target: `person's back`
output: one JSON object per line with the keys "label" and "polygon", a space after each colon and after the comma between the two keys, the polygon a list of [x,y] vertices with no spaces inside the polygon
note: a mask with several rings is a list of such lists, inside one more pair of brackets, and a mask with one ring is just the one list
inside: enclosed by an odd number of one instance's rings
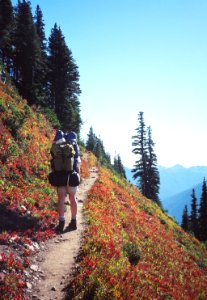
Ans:
{"label": "person's back", "polygon": [[[59,172],[54,170],[54,162],[52,163],[53,169],[56,173],[61,174],[61,172],[65,172],[63,173],[68,175],[65,177],[69,179],[63,178],[64,184],[57,186],[58,202],[59,225],[57,227],[57,232],[63,232],[65,224],[64,207],[67,194],[69,195],[71,214],[71,221],[68,226],[69,230],[73,230],[77,229],[77,220],[76,222],[77,210],[76,194],[80,178],[79,174],[80,172],[80,152],[79,147],[77,143],[77,137],[76,133],[72,131],[68,133],[64,134],[62,131],[58,130],[55,137],[53,147],[56,149],[58,145],[63,147],[66,145],[73,146],[74,153],[73,158],[72,165],[70,165],[70,170],[64,170]],[[77,175],[78,180],[76,180],[77,184],[72,185],[70,180],[74,174],[78,174]],[[54,160],[54,153],[51,152],[52,157]],[[63,162],[62,160],[58,168],[59,168]]]}
{"label": "person's back", "polygon": [[69,144],[66,142],[62,143],[53,143],[51,150],[52,159],[51,164],[51,166],[53,170],[58,172],[60,171],[64,171],[68,172],[73,171],[74,163],[74,157],[76,153],[73,145]]}
{"label": "person's back", "polygon": [[80,161],[81,163],[80,156],[80,151],[77,141],[77,136],[75,132],[71,131],[70,132],[65,134],[64,137],[66,141],[66,143],[69,143],[73,145],[75,152],[74,159],[74,163],[73,170],[74,170],[79,173],[80,173]]}

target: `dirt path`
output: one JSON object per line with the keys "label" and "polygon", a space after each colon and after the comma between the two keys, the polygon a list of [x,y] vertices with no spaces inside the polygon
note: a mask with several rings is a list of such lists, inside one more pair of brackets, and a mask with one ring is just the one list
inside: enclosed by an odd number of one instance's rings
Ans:
{"label": "dirt path", "polygon": [[[87,193],[95,181],[98,176],[97,170],[93,167],[90,171],[90,177],[84,180],[81,184],[77,193],[78,207],[78,214],[77,218],[78,222],[78,229],[75,231],[65,232],[48,241],[41,250],[35,259],[34,263],[31,267],[34,274],[34,281],[28,284],[28,294],[27,299],[50,300],[56,299],[60,300],[64,299],[64,294],[63,289],[68,284],[68,280],[72,267],[74,264],[74,259],[78,252],[81,240],[81,235],[83,231],[84,225],[82,210],[83,203],[87,197]],[[66,227],[70,220],[70,208],[68,205],[66,214],[65,212],[66,222]]]}

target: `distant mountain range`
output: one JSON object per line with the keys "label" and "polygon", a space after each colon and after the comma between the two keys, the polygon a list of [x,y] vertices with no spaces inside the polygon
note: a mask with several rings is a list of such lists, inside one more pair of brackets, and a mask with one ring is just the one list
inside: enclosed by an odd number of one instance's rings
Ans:
{"label": "distant mountain range", "polygon": [[188,189],[183,192],[177,194],[165,199],[163,203],[164,209],[166,209],[171,216],[175,217],[176,221],[180,224],[182,220],[183,210],[186,204],[188,208],[188,213],[190,213],[191,212],[192,190],[194,187],[196,197],[197,199],[197,204],[200,204],[200,199],[202,191],[202,183],[199,184],[195,186],[193,186],[189,189]]}
{"label": "distant mountain range", "polygon": [[165,199],[194,187],[198,184],[202,182],[204,177],[207,176],[207,166],[199,166],[186,168],[180,165],[175,165],[175,166],[168,168],[160,166],[158,166],[160,177],[160,198],[163,202]]}
{"label": "distant mountain range", "polygon": [[[181,222],[183,210],[185,205],[187,205],[190,213],[191,207],[191,199],[192,189],[194,188],[197,199],[199,204],[201,194],[203,178],[206,177],[207,179],[207,166],[199,166],[186,168],[180,165],[176,165],[169,168],[168,167],[158,166],[160,177],[160,192],[159,196],[163,205],[164,209],[168,210],[168,214],[174,217],[179,223]],[[137,183],[133,180],[131,171],[129,168],[125,168],[127,178],[131,183],[135,184]]]}
{"label": "distant mountain range", "polygon": [[129,181],[133,184],[136,185],[136,181],[133,179],[133,175],[130,168],[126,167],[124,167],[125,169],[126,176],[128,180]]}

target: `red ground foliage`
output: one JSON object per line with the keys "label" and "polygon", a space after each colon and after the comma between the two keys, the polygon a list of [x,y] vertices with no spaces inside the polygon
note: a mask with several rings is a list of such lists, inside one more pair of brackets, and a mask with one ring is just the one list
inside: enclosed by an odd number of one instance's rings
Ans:
{"label": "red ground foliage", "polygon": [[91,190],[85,209],[88,225],[85,235],[78,272],[68,287],[68,295],[74,299],[167,299],[201,299],[207,299],[207,252],[204,246],[194,238],[186,233],[154,203],[144,197],[135,187],[113,175],[108,171],[102,169],[100,177]]}
{"label": "red ground foliage", "polygon": [[[54,235],[54,229],[57,221],[56,202],[56,191],[48,182],[47,177],[50,171],[50,149],[52,140],[54,136],[54,131],[50,124],[44,116],[28,106],[26,101],[19,97],[13,88],[0,83],[0,296],[2,300],[16,299],[17,300],[24,299],[24,291],[29,281],[29,276],[25,270],[30,266],[31,257],[38,248],[38,243],[46,240]],[[87,162],[82,159],[81,174],[82,178],[87,177],[89,173]]]}

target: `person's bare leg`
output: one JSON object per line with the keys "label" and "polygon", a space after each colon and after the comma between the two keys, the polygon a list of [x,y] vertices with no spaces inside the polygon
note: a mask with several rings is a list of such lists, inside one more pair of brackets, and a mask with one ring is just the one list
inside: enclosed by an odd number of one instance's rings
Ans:
{"label": "person's bare leg", "polygon": [[70,203],[71,213],[71,222],[69,224],[69,229],[72,230],[76,230],[77,228],[77,219],[76,221],[77,213],[77,204],[76,197],[77,187],[72,187],[68,186],[68,191]]}
{"label": "person's bare leg", "polygon": [[76,194],[74,193],[69,193],[69,197],[71,210],[71,219],[76,219],[77,213],[77,207]]}
{"label": "person's bare leg", "polygon": [[64,187],[58,187],[57,190],[58,197],[58,201],[57,208],[59,216],[59,224],[57,229],[60,231],[64,231],[63,230],[65,223],[64,209],[66,194],[66,188]]}
{"label": "person's bare leg", "polygon": [[58,197],[58,204],[57,206],[59,217],[64,217],[64,209],[66,194],[66,188],[64,187],[58,187],[57,191]]}

